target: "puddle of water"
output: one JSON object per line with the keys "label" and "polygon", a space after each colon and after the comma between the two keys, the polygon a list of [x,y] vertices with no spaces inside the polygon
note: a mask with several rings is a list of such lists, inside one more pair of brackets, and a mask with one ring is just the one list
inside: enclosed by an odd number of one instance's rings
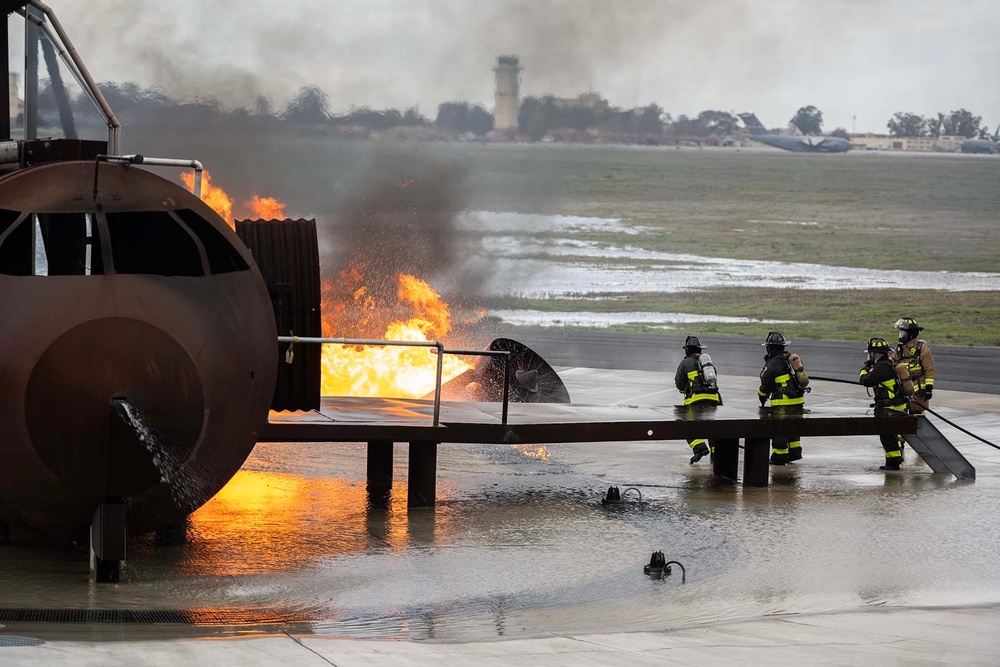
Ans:
{"label": "puddle of water", "polygon": [[[683,313],[633,312],[558,312],[521,309],[522,310],[494,310],[489,312],[490,316],[495,317],[512,326],[581,326],[602,328],[618,325],[638,324],[659,325],[666,327],[670,325],[698,323],[752,323],[761,321],[751,318]],[[798,323],[792,320],[766,320],[777,324]]]}
{"label": "puddle of water", "polygon": [[[156,548],[148,536],[133,540],[120,586],[88,585],[86,553],[17,543],[0,549],[0,590],[5,608],[273,610],[304,623],[315,633],[363,637],[468,640],[581,632],[656,630],[674,625],[784,613],[827,611],[882,605],[967,604],[1000,600],[1000,563],[992,555],[999,538],[1000,483],[989,472],[1000,462],[989,449],[976,464],[985,472],[972,484],[933,474],[909,452],[903,473],[880,473],[881,450],[876,437],[805,438],[803,463],[774,472],[770,489],[745,489],[716,482],[707,465],[688,466],[689,450],[684,442],[592,443],[538,447],[499,445],[440,445],[437,507],[433,510],[406,510],[407,447],[397,445],[392,498],[384,510],[367,503],[365,444],[260,444],[231,483],[192,517],[187,546]],[[687,579],[650,580],[641,573],[652,552],[661,551],[687,568]],[[624,386],[608,384],[607,402],[660,387],[660,374],[632,372]],[[599,504],[609,485],[639,488],[644,502],[606,508]],[[568,372],[564,378],[572,392],[592,383],[593,374]],[[999,421],[980,425],[983,436],[996,440]],[[734,393],[727,402],[756,401]]]}

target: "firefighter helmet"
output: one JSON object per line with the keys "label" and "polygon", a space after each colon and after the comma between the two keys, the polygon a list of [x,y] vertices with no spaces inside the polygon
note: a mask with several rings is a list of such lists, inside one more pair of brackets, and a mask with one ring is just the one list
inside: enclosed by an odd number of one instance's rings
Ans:
{"label": "firefighter helmet", "polygon": [[866,350],[870,353],[879,353],[888,355],[890,351],[889,343],[883,338],[879,337],[873,337],[869,339]]}
{"label": "firefighter helmet", "polygon": [[765,346],[778,346],[783,347],[788,345],[789,341],[786,340],[781,333],[772,330],[767,336],[766,341],[760,345]]}
{"label": "firefighter helmet", "polygon": [[707,346],[702,345],[698,337],[694,336],[687,336],[683,348],[690,348],[707,349]]}
{"label": "firefighter helmet", "polygon": [[920,327],[915,319],[910,317],[905,317],[898,319],[895,323],[895,327],[900,330],[904,330],[914,332],[918,332],[923,330],[923,327]]}

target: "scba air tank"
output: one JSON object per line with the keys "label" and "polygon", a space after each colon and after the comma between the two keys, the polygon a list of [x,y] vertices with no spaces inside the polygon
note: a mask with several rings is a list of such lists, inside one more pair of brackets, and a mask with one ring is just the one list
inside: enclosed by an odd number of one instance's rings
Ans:
{"label": "scba air tank", "polygon": [[704,353],[699,356],[699,362],[703,379],[706,384],[711,387],[715,387],[717,384],[717,372],[715,367],[709,354],[704,354]]}

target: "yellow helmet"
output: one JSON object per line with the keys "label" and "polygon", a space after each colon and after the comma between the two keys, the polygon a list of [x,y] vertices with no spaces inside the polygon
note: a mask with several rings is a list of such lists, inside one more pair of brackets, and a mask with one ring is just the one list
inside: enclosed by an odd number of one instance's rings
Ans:
{"label": "yellow helmet", "polygon": [[890,348],[889,343],[884,338],[878,337],[873,337],[869,339],[866,350],[870,353],[876,353],[889,354]]}

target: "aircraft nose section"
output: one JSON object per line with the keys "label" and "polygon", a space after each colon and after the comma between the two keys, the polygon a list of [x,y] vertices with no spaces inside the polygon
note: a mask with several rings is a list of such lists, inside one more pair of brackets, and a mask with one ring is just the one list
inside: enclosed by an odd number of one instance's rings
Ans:
{"label": "aircraft nose section", "polygon": [[32,371],[25,396],[25,414],[32,445],[40,459],[61,482],[77,492],[97,498],[124,497],[144,491],[172,478],[189,458],[199,440],[205,419],[205,403],[200,375],[194,362],[182,347],[164,331],[138,320],[119,318],[102,318],[79,324],[56,339],[41,356]]}

